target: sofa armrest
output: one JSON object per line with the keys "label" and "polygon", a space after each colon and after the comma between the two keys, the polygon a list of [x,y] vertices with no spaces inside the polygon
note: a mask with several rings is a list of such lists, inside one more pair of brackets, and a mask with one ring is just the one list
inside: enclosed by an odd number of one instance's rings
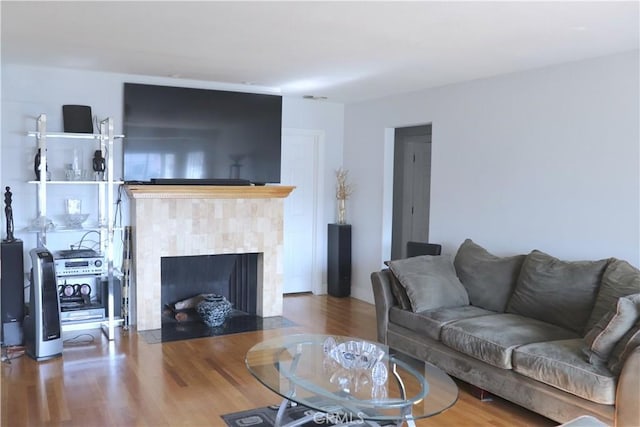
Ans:
{"label": "sofa armrest", "polygon": [[387,331],[389,319],[389,311],[396,303],[396,302],[391,289],[391,272],[387,269],[382,270],[371,273],[371,279],[373,290],[376,313],[377,325],[377,333],[378,341],[386,345],[387,343]]}
{"label": "sofa armrest", "polygon": [[637,346],[631,353],[626,360],[619,377],[616,393],[615,424],[618,427],[635,427],[640,426],[640,406],[639,402],[640,390],[640,346]]}

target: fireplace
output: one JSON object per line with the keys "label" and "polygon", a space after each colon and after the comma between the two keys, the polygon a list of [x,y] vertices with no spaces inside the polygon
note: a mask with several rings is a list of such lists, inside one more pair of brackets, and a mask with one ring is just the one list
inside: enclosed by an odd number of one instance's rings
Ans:
{"label": "fireplace", "polygon": [[[160,309],[163,313],[174,308],[175,303],[202,294],[216,294],[224,296],[231,302],[234,309],[250,314],[257,314],[257,282],[258,264],[263,259],[260,253],[244,253],[242,254],[233,254],[161,257],[161,305]],[[165,315],[162,319],[163,323],[167,320]]]}
{"label": "fireplace", "polygon": [[261,317],[282,316],[282,282],[283,230],[283,199],[295,188],[287,186],[252,186],[246,187],[198,186],[127,185],[126,190],[131,202],[131,216],[133,253],[132,276],[132,316],[139,331],[161,328],[161,261],[163,257],[174,257],[249,253],[258,254],[256,294],[256,314]]}

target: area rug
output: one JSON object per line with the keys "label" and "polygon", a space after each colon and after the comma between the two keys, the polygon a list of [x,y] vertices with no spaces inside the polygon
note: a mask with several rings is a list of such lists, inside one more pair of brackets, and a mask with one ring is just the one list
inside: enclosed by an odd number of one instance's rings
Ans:
{"label": "area rug", "polygon": [[[367,427],[372,425],[355,416],[351,417],[344,415],[334,415],[332,420],[332,415],[326,416],[303,406],[299,405],[292,407],[288,407],[285,412],[282,422],[284,425],[309,415],[315,415],[313,419],[301,425],[303,427],[311,427],[332,426],[350,421],[359,426]],[[229,427],[273,427],[275,424],[275,419],[279,408],[278,404],[265,407],[223,415],[221,417]],[[394,423],[379,423],[380,426],[387,425],[394,425]]]}

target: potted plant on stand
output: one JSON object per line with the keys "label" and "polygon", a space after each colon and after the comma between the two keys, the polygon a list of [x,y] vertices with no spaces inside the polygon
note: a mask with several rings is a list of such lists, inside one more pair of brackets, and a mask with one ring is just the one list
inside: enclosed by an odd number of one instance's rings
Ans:
{"label": "potted plant on stand", "polygon": [[328,262],[327,277],[328,291],[329,295],[339,297],[346,297],[350,295],[351,261],[351,225],[346,223],[346,201],[352,193],[352,187],[347,181],[348,175],[348,171],[341,168],[336,171],[337,224],[328,224]]}

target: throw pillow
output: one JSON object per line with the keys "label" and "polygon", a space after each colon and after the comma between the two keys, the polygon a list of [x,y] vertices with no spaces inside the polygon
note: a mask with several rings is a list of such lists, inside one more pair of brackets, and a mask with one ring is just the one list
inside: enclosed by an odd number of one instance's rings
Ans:
{"label": "throw pillow", "polygon": [[585,351],[591,363],[598,363],[606,361],[613,350],[615,345],[634,324],[637,319],[640,312],[640,294],[635,294],[628,297],[619,298],[616,309],[606,313],[594,327],[585,335],[584,339],[586,346]]}
{"label": "throw pillow", "polygon": [[504,312],[509,298],[513,292],[525,255],[519,255],[507,257],[497,257],[475,243],[470,239],[466,239],[459,248],[454,260],[454,266],[458,277],[467,291],[471,305],[499,312]]}
{"label": "throw pillow", "polygon": [[443,307],[441,308],[463,306],[469,303],[467,292],[456,276],[451,256],[432,256],[427,255],[391,261],[389,267],[405,290],[410,301],[412,311],[417,312],[429,309]]}
{"label": "throw pillow", "polygon": [[635,324],[618,342],[615,346],[607,362],[607,365],[612,374],[619,375],[629,354],[638,346],[640,346],[640,320],[635,323]]}
{"label": "throw pillow", "polygon": [[521,315],[550,323],[573,331],[582,334],[586,323],[592,310],[600,281],[609,260],[589,261],[563,261],[542,252],[535,250],[526,256],[514,291],[507,305],[507,312]]}
{"label": "throw pillow", "polygon": [[585,331],[592,329],[595,324],[608,312],[615,309],[618,299],[622,297],[640,292],[640,270],[632,266],[628,262],[621,260],[613,259],[605,269],[592,312],[585,327]]}

